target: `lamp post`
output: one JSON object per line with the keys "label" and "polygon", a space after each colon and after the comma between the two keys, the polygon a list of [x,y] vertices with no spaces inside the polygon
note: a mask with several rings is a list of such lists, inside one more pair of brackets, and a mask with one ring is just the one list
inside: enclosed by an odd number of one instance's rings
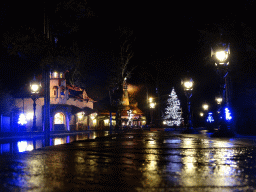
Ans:
{"label": "lamp post", "polygon": [[32,131],[36,131],[37,130],[36,125],[36,101],[39,97],[39,91],[41,86],[40,82],[37,81],[35,77],[35,75],[33,81],[31,81],[30,86],[32,95],[33,105],[34,116],[33,117],[33,122]]}
{"label": "lamp post", "polygon": [[192,78],[186,78],[182,80],[181,83],[183,86],[185,94],[187,98],[188,114],[188,119],[187,130],[191,130],[193,129],[192,124],[191,112],[190,107],[190,99],[192,95],[193,85],[194,83]]}
{"label": "lamp post", "polygon": [[215,97],[215,100],[217,104],[217,121],[218,125],[220,122],[220,118],[222,118],[221,115],[221,105],[223,100],[221,95],[219,95]]}
{"label": "lamp post", "polygon": [[218,43],[215,47],[211,48],[211,56],[213,59],[215,63],[216,69],[217,74],[221,77],[222,81],[221,86],[222,92],[222,96],[219,96],[216,100],[217,104],[219,105],[218,110],[220,111],[220,115],[219,118],[221,118],[226,121],[224,122],[225,127],[229,128],[229,123],[231,119],[230,112],[227,119],[227,111],[229,111],[230,103],[229,76],[228,77],[229,71],[229,64],[230,52],[230,48],[229,44],[222,43]]}
{"label": "lamp post", "polygon": [[151,96],[149,99],[149,106],[151,110],[150,112],[151,114],[151,120],[150,124],[153,124],[153,111],[155,107],[156,103],[154,101],[153,103],[153,99]]}

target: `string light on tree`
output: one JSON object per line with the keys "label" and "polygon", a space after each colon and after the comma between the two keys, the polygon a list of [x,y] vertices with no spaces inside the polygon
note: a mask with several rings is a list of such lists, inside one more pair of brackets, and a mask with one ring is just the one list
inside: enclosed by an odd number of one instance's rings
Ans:
{"label": "string light on tree", "polygon": [[180,126],[182,120],[180,102],[174,89],[173,87],[171,93],[168,98],[167,103],[168,101],[166,110],[165,114],[167,115],[163,118],[165,119],[164,124],[168,124],[166,125],[171,126],[177,125],[175,126]]}

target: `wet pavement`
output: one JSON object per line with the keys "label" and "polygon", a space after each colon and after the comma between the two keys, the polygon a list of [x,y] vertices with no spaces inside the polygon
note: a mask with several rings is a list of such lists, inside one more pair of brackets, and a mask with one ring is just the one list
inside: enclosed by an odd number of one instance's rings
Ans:
{"label": "wet pavement", "polygon": [[148,131],[140,131],[138,130],[114,135],[81,141],[76,141],[61,145],[51,146],[30,151],[25,151],[21,153],[1,153],[0,158],[0,191],[252,191],[256,190],[256,147],[255,137],[247,138],[212,138],[204,131],[200,134],[181,134],[178,132]]}

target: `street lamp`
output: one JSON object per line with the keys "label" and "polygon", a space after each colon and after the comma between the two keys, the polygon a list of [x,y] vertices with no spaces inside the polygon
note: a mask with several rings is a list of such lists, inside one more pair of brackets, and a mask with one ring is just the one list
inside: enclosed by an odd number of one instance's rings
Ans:
{"label": "street lamp", "polygon": [[188,130],[193,128],[192,125],[191,115],[190,106],[190,99],[192,95],[193,85],[194,83],[192,78],[185,78],[181,81],[181,85],[183,85],[184,91],[187,98],[188,112],[188,124],[187,128]]}
{"label": "street lamp", "polygon": [[32,95],[31,95],[33,102],[33,108],[34,112],[33,121],[32,131],[36,131],[36,100],[39,98],[39,94],[38,96],[40,90],[41,84],[41,83],[36,80],[35,75],[34,78],[31,82],[30,85]]}
{"label": "street lamp", "polygon": [[[221,86],[222,92],[222,96],[216,97],[215,99],[218,105],[219,105],[218,110],[222,112],[222,114],[220,114],[220,117],[226,117],[227,111],[228,110],[229,112],[230,98],[230,89],[229,91],[230,83],[230,79],[228,75],[229,69],[230,49],[230,48],[229,44],[221,43],[217,44],[216,43],[215,47],[211,48],[211,56],[213,59],[215,63],[216,69],[217,74],[220,75],[220,76],[222,80]],[[226,122],[225,120],[225,126],[229,127],[226,123],[228,123],[229,125],[230,118],[225,118]],[[224,109],[225,107],[225,111]]]}
{"label": "street lamp", "polygon": [[209,105],[205,103],[201,106],[203,107],[204,111],[207,111],[209,109]]}
{"label": "street lamp", "polygon": [[216,95],[215,100],[217,103],[217,105],[221,105],[221,104],[223,100],[221,96],[217,96]]}
{"label": "street lamp", "polygon": [[151,120],[150,124],[153,124],[153,111],[156,105],[156,104],[157,103],[153,102],[153,98],[151,96],[149,99],[149,106],[151,110],[150,112],[151,114]]}
{"label": "street lamp", "polygon": [[218,75],[219,74],[224,80],[224,81],[222,84],[223,98],[224,102],[228,107],[229,103],[229,85],[228,80],[229,64],[230,52],[230,48],[229,44],[222,43],[218,43],[214,48],[211,48],[211,56],[215,62],[216,70]]}

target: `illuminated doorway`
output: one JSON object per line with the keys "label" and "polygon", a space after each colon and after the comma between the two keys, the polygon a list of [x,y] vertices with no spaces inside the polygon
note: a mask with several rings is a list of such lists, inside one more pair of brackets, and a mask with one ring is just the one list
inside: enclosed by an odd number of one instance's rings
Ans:
{"label": "illuminated doorway", "polygon": [[54,117],[54,130],[65,130],[65,115],[63,113],[59,112],[55,114]]}

